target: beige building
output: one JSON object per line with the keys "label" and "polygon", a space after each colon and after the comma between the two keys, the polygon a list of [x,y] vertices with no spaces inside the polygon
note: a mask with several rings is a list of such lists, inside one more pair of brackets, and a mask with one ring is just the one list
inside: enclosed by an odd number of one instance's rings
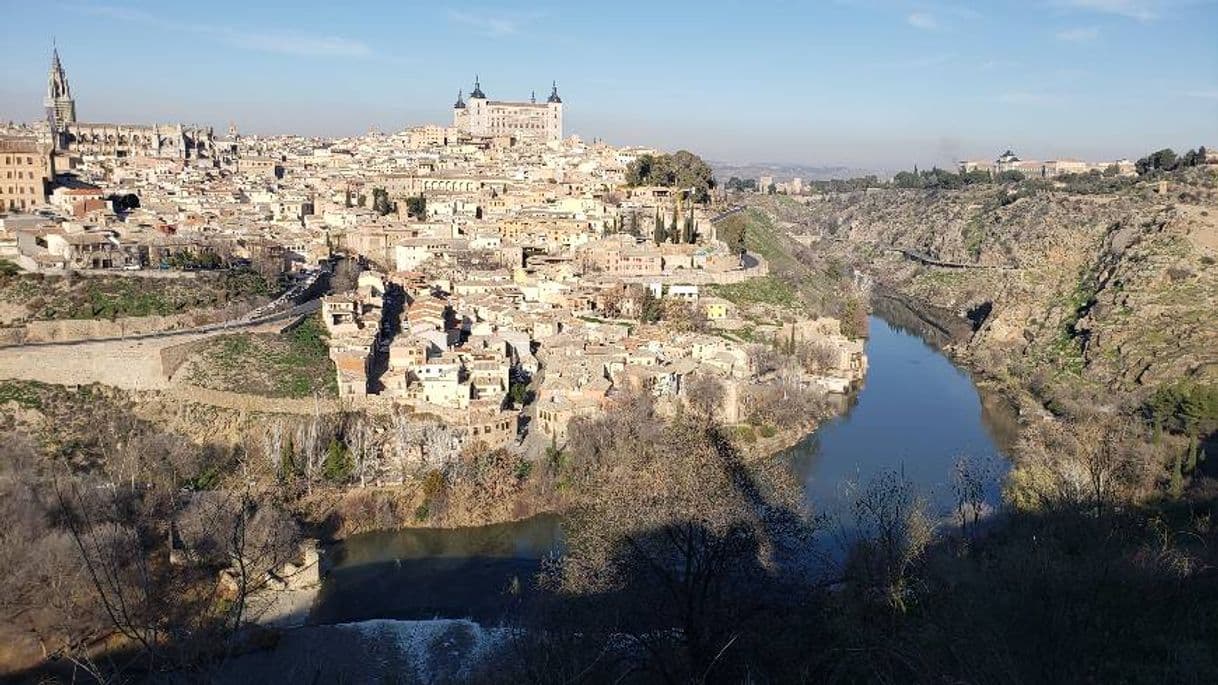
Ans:
{"label": "beige building", "polygon": [[480,82],[476,78],[474,88],[467,103],[459,92],[453,111],[454,128],[474,136],[487,137],[511,136],[519,141],[539,143],[556,142],[563,138],[563,103],[554,84],[550,95],[545,103],[537,103],[535,96],[527,102],[489,100],[480,87]]}
{"label": "beige building", "polygon": [[283,176],[282,160],[272,156],[245,156],[238,160],[237,169],[239,173],[270,178],[279,178]]}
{"label": "beige building", "polygon": [[1093,172],[1106,172],[1111,168],[1115,168],[1118,175],[1125,176],[1136,175],[1135,163],[1127,159],[1104,162],[1090,162],[1067,158],[1045,161],[1023,160],[1016,156],[1011,150],[1007,151],[994,161],[982,160],[965,160],[958,163],[959,170],[964,173],[976,171],[985,171],[995,175],[1009,171],[1017,171],[1028,177],[1048,178],[1068,174],[1081,174]]}
{"label": "beige building", "polygon": [[0,212],[24,212],[47,202],[47,185],[54,176],[54,166],[49,146],[40,143],[32,137],[4,136],[0,139]]}

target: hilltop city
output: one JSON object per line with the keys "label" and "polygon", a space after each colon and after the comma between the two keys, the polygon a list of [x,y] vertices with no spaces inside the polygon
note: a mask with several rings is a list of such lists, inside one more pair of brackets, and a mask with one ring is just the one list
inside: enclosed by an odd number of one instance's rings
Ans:
{"label": "hilltop city", "polygon": [[[615,147],[564,133],[564,102],[554,82],[544,100],[491,100],[479,79],[456,96],[450,123],[412,126],[396,133],[326,140],[293,136],[246,136],[232,125],[223,136],[199,125],[84,123],[57,49],[51,58],[43,122],[8,126],[0,140],[9,185],[0,199],[0,256],[28,272],[113,274],[133,279],[188,277],[202,270],[248,269],[293,287],[281,297],[209,330],[220,336],[233,324],[320,316],[333,366],[333,391],[320,399],[378,412],[408,411],[444,425],[451,449],[511,447],[532,455],[565,441],[573,418],[598,414],[622,391],[647,391],[669,413],[685,407],[696,378],[714,379],[722,393],[716,414],[731,423],[742,421],[760,373],[747,352],[752,342],[773,338],[822,350],[822,362],[790,382],[807,391],[842,393],[866,372],[861,340],[845,336],[835,318],[749,317],[718,290],[767,276],[765,258],[728,245],[716,233],[712,178],[686,188],[646,170],[665,153],[641,147]],[[161,379],[110,381],[134,388],[190,385],[189,375],[168,364]],[[184,328],[178,321],[141,327],[142,333]],[[9,336],[36,336],[37,322]],[[85,374],[74,383],[105,380]],[[679,152],[674,159],[701,161]]]}
{"label": "hilltop city", "polygon": [[[1035,42],[1041,21],[1016,26],[1023,71],[1055,89],[991,98],[966,83],[1017,85],[1014,67],[972,60],[995,43],[979,20],[991,12],[920,11],[904,18],[920,42],[902,42],[880,3],[789,3],[778,13],[700,6],[647,9],[691,20],[658,59],[605,17],[565,16],[613,38],[618,64],[553,44],[586,91],[548,77],[517,90],[520,53],[435,92],[435,122],[384,115],[428,104],[382,96],[396,82],[424,92],[444,69],[373,69],[407,56],[381,52],[404,18],[472,64],[539,35],[487,10],[320,7],[290,17],[341,33],[360,23],[369,41],[237,30],[279,9],[210,8],[231,24],[178,23],[131,8],[90,6],[79,14],[182,38],[182,58],[165,45],[157,73],[175,76],[211,44],[230,45],[175,104],[176,84],[143,94],[140,79],[82,87],[81,74],[122,73],[147,43],[112,32],[52,45],[44,81],[40,46],[14,48],[37,56],[10,90],[33,121],[0,125],[0,681],[38,683],[357,683],[1218,682],[1218,458],[1218,150],[1165,147],[1208,134],[1157,65],[1164,49],[1182,65],[1206,63],[1200,40],[1162,40],[1181,26],[1144,8],[1203,17],[1202,3],[1075,2],[1027,15],[1115,10],[1141,48],[1133,59],[1156,66],[1151,85],[1095,29],[1058,29],[1054,41],[1088,42],[1107,66]],[[687,148],[578,135],[571,124],[618,118],[598,131],[634,124],[627,106],[658,114],[644,125],[731,155],[808,155],[788,163],[713,163]],[[355,116],[393,124],[358,135],[314,137],[261,128],[247,90],[277,104],[276,119],[319,131]],[[817,30],[894,63],[883,68],[843,49],[789,56],[785,30],[813,41]],[[923,161],[887,171],[827,165],[870,148]],[[1095,86],[1068,98],[1058,64],[1087,67]],[[463,31],[502,38],[491,47],[443,38],[437,12]],[[183,111],[211,122],[151,121],[148,112]],[[931,45],[949,40],[958,60],[925,60]],[[285,102],[330,97],[317,111],[285,112]],[[733,49],[712,55],[683,47],[717,40]],[[773,105],[764,78],[791,86]],[[99,111],[123,111],[125,123],[97,122]],[[296,77],[324,87],[288,95]],[[330,85],[378,100],[338,99]],[[650,99],[672,77],[684,87]]]}

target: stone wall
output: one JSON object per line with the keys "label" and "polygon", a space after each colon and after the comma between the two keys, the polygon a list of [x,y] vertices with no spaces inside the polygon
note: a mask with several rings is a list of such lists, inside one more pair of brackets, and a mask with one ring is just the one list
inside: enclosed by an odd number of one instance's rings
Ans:
{"label": "stone wall", "polygon": [[114,319],[66,319],[30,322],[19,328],[0,329],[0,344],[40,343],[102,340],[186,329],[225,320],[225,312],[218,310],[199,310],[187,313],[164,316],[122,317]]}
{"label": "stone wall", "polygon": [[726,271],[717,271],[702,269],[681,269],[663,274],[640,276],[615,276],[606,280],[620,281],[628,283],[654,283],[704,285],[714,284],[719,285],[734,284],[769,275],[768,261],[758,255],[750,253],[750,257],[757,261],[755,266]]}
{"label": "stone wall", "polygon": [[207,340],[194,340],[174,345],[168,345],[160,350],[160,356],[162,373],[166,380],[170,380],[179,369],[198,349],[206,344]]}

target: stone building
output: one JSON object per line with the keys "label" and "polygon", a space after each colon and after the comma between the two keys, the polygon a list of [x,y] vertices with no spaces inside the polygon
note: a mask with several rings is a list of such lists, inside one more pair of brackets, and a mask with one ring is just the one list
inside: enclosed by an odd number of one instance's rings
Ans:
{"label": "stone building", "polygon": [[1081,174],[1095,172],[1105,173],[1112,169],[1120,176],[1136,176],[1136,168],[1134,163],[1127,159],[1111,161],[1094,162],[1065,158],[1046,161],[1022,160],[1009,149],[993,161],[983,160],[963,160],[958,163],[959,172],[966,173],[976,171],[985,171],[995,175],[1010,171],[1019,172],[1030,178],[1049,178],[1069,174]]}
{"label": "stone building", "polygon": [[459,92],[453,113],[454,128],[474,136],[487,137],[510,136],[521,142],[545,143],[560,141],[563,137],[563,103],[554,84],[550,95],[545,103],[537,103],[535,96],[526,102],[489,100],[482,90],[478,78],[467,102]]}
{"label": "stone building", "polygon": [[57,150],[77,155],[97,155],[119,157],[155,157],[179,159],[189,159],[213,156],[215,149],[214,130],[210,127],[176,124],[139,125],[107,123],[85,123],[77,121],[75,101],[72,96],[65,71],[55,48],[48,78],[47,96],[44,100],[47,121]]}
{"label": "stone building", "polygon": [[54,176],[54,166],[50,146],[30,136],[0,136],[0,213],[26,211],[47,201],[47,186]]}

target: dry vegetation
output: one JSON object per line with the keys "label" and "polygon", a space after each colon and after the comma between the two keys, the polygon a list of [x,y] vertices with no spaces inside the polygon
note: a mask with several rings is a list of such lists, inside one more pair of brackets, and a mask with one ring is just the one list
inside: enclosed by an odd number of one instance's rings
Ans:
{"label": "dry vegetation", "polygon": [[0,269],[0,302],[4,315],[0,324],[17,325],[31,321],[66,319],[104,319],[157,315],[164,316],[205,309],[227,309],[235,314],[249,310],[273,296],[276,288],[256,273],[244,271],[193,274],[193,278],[156,278],[127,275],[78,276],[9,273]]}
{"label": "dry vegetation", "polygon": [[191,384],[206,388],[274,397],[336,397],[337,391],[335,366],[329,357],[323,328],[319,316],[312,316],[282,334],[258,334],[240,333],[212,338],[199,345],[182,374]]}

